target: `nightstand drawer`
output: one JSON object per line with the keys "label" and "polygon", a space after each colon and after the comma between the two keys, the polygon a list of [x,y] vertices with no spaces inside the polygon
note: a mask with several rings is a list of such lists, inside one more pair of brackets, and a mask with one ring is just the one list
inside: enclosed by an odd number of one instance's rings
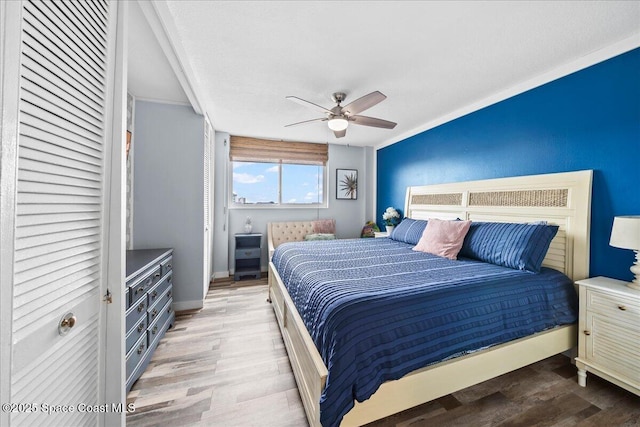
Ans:
{"label": "nightstand drawer", "polygon": [[260,258],[261,254],[261,248],[257,247],[258,248],[244,248],[236,249],[235,254],[235,258],[238,259],[249,259]]}
{"label": "nightstand drawer", "polygon": [[618,320],[631,323],[638,325],[640,324],[640,302],[636,301],[613,294],[610,294],[591,289],[587,289],[587,294],[586,306],[587,311],[591,311],[603,314],[609,316],[615,316]]}

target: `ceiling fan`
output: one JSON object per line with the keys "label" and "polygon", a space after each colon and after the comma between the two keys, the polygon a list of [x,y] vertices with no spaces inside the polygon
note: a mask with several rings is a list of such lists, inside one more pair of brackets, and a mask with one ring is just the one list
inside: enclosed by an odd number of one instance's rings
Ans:
{"label": "ceiling fan", "polygon": [[308,106],[327,115],[325,117],[289,124],[284,127],[288,127],[322,121],[328,121],[328,127],[333,131],[337,139],[345,136],[349,122],[359,125],[376,127],[388,129],[393,129],[397,123],[381,119],[358,115],[358,113],[370,108],[384,100],[386,96],[377,90],[344,106],[340,106],[346,97],[346,93],[337,92],[332,95],[332,99],[337,105],[330,109],[325,108],[321,106],[294,96],[287,96],[286,98],[302,105]]}

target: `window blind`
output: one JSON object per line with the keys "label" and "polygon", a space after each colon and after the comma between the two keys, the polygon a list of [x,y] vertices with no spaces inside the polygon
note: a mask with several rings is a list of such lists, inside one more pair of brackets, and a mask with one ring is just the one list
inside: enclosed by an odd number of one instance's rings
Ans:
{"label": "window blind", "polygon": [[328,159],[328,144],[324,144],[303,142],[279,141],[239,136],[230,136],[230,159],[233,161],[254,161],[282,163],[309,164],[325,165]]}

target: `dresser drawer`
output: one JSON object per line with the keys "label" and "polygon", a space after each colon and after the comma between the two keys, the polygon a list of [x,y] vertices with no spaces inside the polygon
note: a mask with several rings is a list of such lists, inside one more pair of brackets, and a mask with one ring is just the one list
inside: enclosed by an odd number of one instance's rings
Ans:
{"label": "dresser drawer", "polygon": [[172,266],[173,260],[172,256],[170,256],[162,261],[161,264],[161,274],[163,278],[168,272],[172,271]]}
{"label": "dresser drawer", "polygon": [[235,254],[235,258],[238,259],[251,259],[260,258],[261,254],[261,248],[242,248],[240,249],[236,249]]}
{"label": "dresser drawer", "polygon": [[167,288],[163,294],[159,296],[153,305],[147,311],[148,324],[150,325],[153,324],[156,319],[162,314],[163,308],[167,301],[167,300],[171,299],[171,289]]}
{"label": "dresser drawer", "polygon": [[132,349],[127,353],[126,358],[126,374],[127,380],[144,357],[147,349],[147,336],[146,332],[134,345]]}
{"label": "dresser drawer", "polygon": [[640,325],[640,301],[624,298],[615,294],[611,294],[592,289],[587,289],[586,294],[586,309],[589,311],[602,314],[606,316],[613,316],[620,321],[628,322],[636,325]]}
{"label": "dresser drawer", "polygon": [[141,316],[139,322],[132,328],[128,332],[126,336],[126,349],[125,354],[129,352],[133,346],[142,336],[146,334],[148,324],[146,316]]}
{"label": "dresser drawer", "polygon": [[130,307],[126,314],[126,330],[129,331],[132,327],[136,325],[142,316],[146,316],[148,304],[147,306],[147,298],[141,298],[136,304]]}
{"label": "dresser drawer", "polygon": [[151,289],[147,292],[148,298],[148,305],[149,307],[153,306],[158,299],[164,294],[168,288],[172,286],[172,273],[166,276]]}
{"label": "dresser drawer", "polygon": [[137,301],[141,298],[146,295],[146,293],[152,286],[158,282],[161,276],[161,268],[159,264],[153,269],[139,278],[135,280],[129,285],[130,301],[131,306],[135,305]]}
{"label": "dresser drawer", "polygon": [[173,322],[174,317],[173,315],[172,302],[171,298],[163,307],[160,312],[155,321],[149,328],[147,332],[148,345],[151,347],[157,344],[156,342],[165,332]]}

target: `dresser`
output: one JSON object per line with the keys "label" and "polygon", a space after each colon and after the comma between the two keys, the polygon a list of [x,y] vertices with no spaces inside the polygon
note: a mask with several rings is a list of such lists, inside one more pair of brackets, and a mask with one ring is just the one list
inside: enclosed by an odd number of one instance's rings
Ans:
{"label": "dresser", "polygon": [[258,233],[237,233],[235,236],[235,257],[234,280],[239,280],[245,276],[251,276],[260,280],[261,274],[262,234]]}
{"label": "dresser", "polygon": [[579,287],[580,303],[578,349],[576,364],[578,368],[578,381],[581,386],[586,386],[586,373],[591,372],[640,396],[640,291],[625,286],[627,282],[603,277],[595,277],[575,282]]}
{"label": "dresser", "polygon": [[130,390],[133,384],[145,370],[160,340],[168,328],[174,324],[175,316],[172,306],[172,271],[173,249],[147,249],[145,250],[129,250],[126,254],[126,282],[125,286],[126,326],[126,391]]}

